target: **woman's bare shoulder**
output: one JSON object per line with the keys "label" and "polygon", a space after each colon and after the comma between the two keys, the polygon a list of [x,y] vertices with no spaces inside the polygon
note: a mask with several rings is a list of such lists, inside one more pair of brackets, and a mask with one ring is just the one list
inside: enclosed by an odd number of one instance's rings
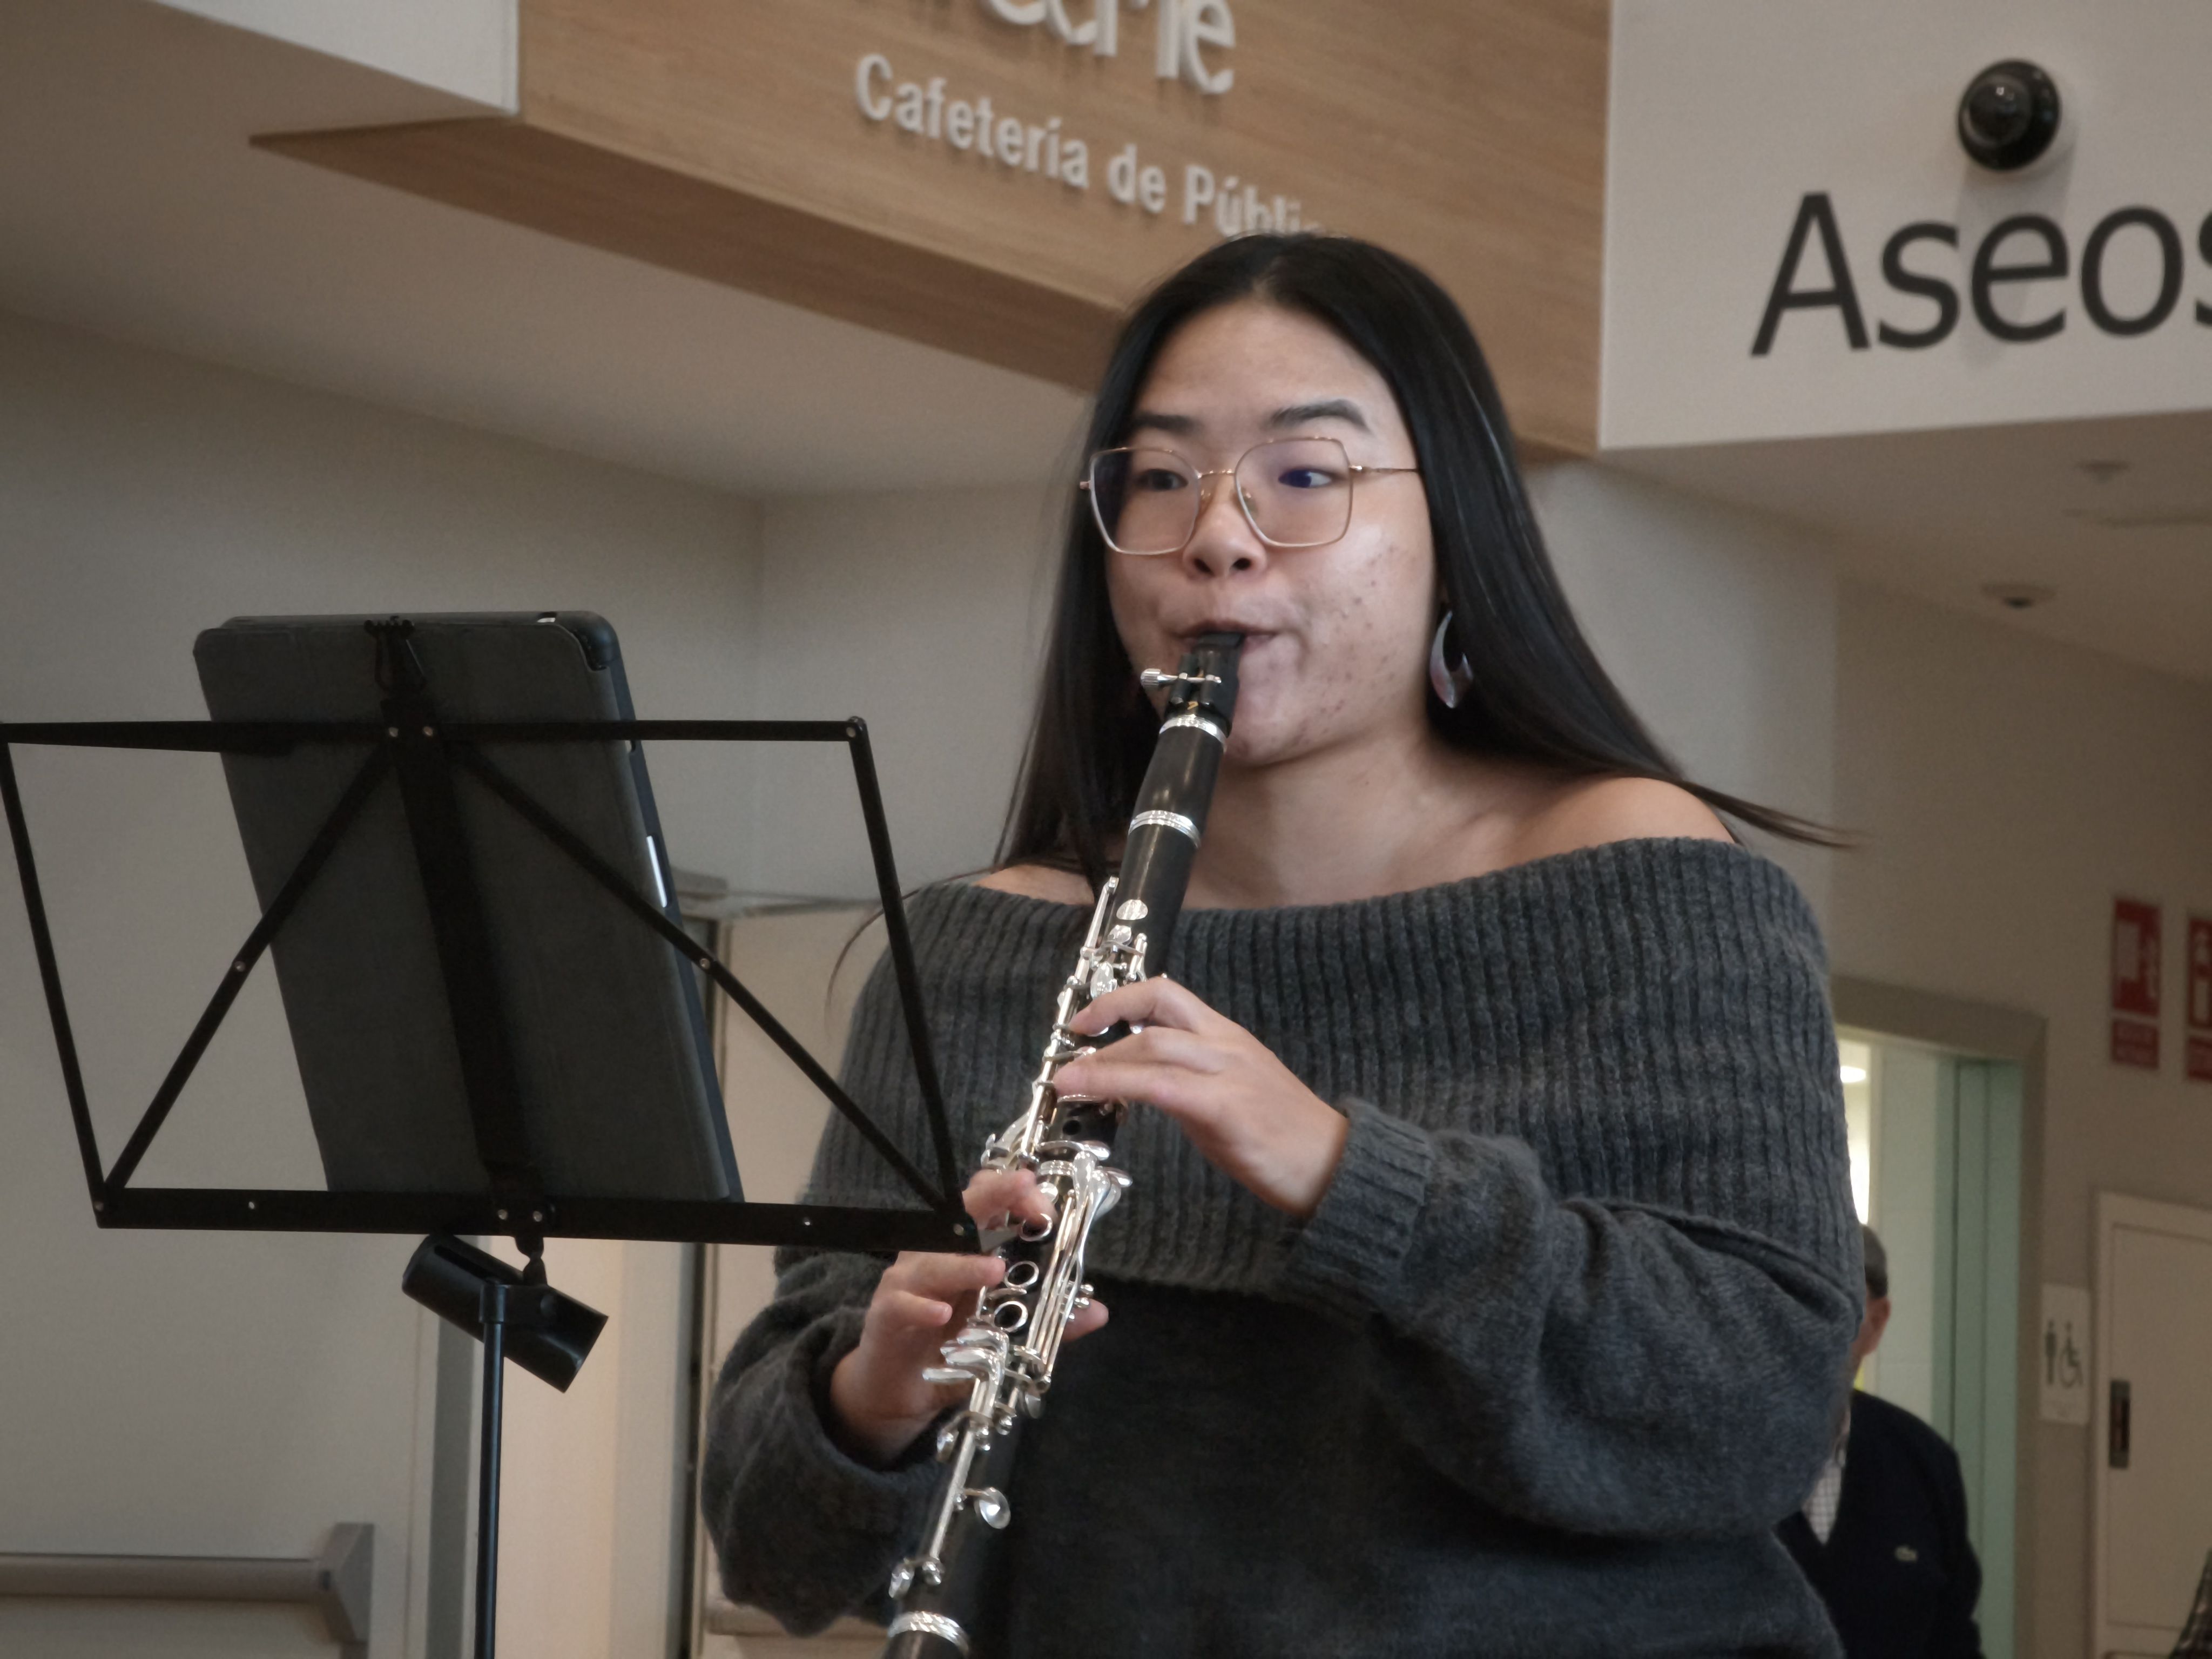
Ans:
{"label": "woman's bare shoulder", "polygon": [[977,879],[977,886],[1049,902],[1085,907],[1093,904],[1094,895],[1080,874],[1040,865],[1016,865],[992,872]]}
{"label": "woman's bare shoulder", "polygon": [[1730,842],[1735,838],[1711,808],[1680,786],[1661,780],[1632,776],[1577,779],[1565,785],[1519,826],[1517,860],[1530,860],[1622,841],[1643,839],[1683,838]]}

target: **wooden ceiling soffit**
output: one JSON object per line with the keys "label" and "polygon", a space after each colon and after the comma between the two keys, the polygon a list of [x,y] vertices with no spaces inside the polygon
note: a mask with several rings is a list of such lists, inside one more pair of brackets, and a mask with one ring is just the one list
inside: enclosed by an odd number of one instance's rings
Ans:
{"label": "wooden ceiling soffit", "polygon": [[[1454,292],[1480,334],[1527,453],[1589,454],[1596,444],[1608,0],[522,0],[520,116],[264,136],[263,149],[1088,392],[1121,313],[1150,283],[1226,234],[1283,222],[1368,236],[1417,260]],[[1101,52],[1098,25],[1111,21],[1115,51]]]}
{"label": "wooden ceiling soffit", "polygon": [[1093,384],[1116,317],[1115,309],[921,248],[514,120],[492,118],[271,136],[255,139],[258,146],[571,240],[1085,390]]}

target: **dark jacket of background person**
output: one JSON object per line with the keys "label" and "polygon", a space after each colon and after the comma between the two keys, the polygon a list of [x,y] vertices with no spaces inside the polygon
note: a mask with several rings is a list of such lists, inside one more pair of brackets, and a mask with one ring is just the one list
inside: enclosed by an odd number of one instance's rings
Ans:
{"label": "dark jacket of background person", "polygon": [[1779,1528],[1781,1537],[1827,1607],[1850,1659],[1979,1659],[1983,1650],[1974,1615],[1981,1573],[1967,1535],[1966,1499],[1959,1457],[1938,1433],[1915,1415],[1875,1395],[1853,1393],[1841,1498],[1833,1528],[1823,1546],[1802,1513],[1791,1515]]}

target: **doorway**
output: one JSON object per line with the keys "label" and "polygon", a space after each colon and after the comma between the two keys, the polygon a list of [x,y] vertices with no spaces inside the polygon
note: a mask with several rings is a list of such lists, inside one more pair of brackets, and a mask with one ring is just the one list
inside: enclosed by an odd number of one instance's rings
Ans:
{"label": "doorway", "polygon": [[2118,1658],[2183,1651],[2184,1629],[2200,1636],[2212,1617],[2212,1499],[2203,1474],[2212,1463],[2212,1330],[2203,1315],[2212,1305],[2212,1212],[2100,1192],[2096,1197],[2096,1425],[2093,1436],[2093,1602],[2096,1651]]}
{"label": "doorway", "polygon": [[1969,1054],[1863,1030],[1841,1028],[1838,1034],[1856,1207],[1887,1246],[1893,1315],[1882,1344],[1861,1370],[1858,1386],[1915,1413],[1936,1429],[1958,1452],[1967,1495],[1969,1535],[1984,1574],[1978,1614],[1984,1652],[1993,1659],[2010,1659],[2014,1645],[2021,1208],[2025,1140],[2023,1068],[2018,1061]]}

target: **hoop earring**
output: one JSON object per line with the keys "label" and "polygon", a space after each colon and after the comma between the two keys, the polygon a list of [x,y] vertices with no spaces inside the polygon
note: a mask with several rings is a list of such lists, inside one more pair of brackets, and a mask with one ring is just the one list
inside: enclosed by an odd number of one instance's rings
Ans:
{"label": "hoop earring", "polygon": [[1446,636],[1452,621],[1452,613],[1448,610],[1440,620],[1429,654],[1429,681],[1437,697],[1448,708],[1455,708],[1473,682],[1472,670],[1462,655],[1457,664],[1448,664],[1446,654]]}

